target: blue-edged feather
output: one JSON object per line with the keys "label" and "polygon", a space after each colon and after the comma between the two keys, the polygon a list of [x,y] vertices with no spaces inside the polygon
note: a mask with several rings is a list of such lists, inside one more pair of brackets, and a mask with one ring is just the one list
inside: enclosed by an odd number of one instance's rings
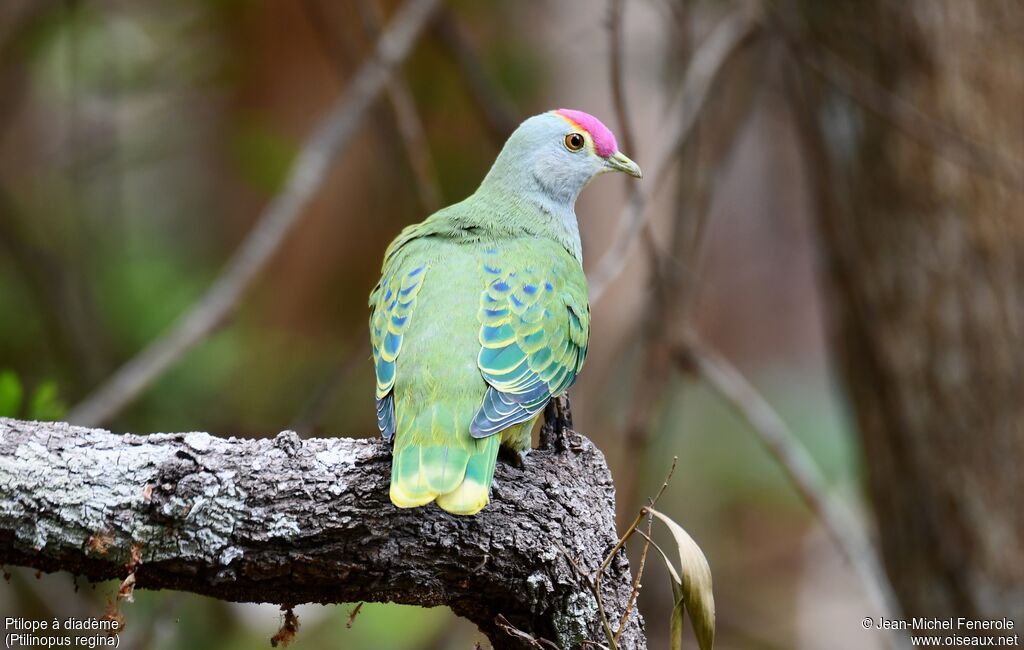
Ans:
{"label": "blue-edged feather", "polygon": [[395,410],[393,393],[388,393],[384,398],[376,400],[376,407],[378,426],[383,438],[390,443],[395,433]]}
{"label": "blue-edged feather", "polygon": [[[581,305],[567,292],[554,290],[561,280],[553,270],[546,276],[529,269],[521,269],[517,272],[509,272],[492,280],[482,294],[479,313],[481,350],[478,355],[478,367],[489,386],[470,426],[472,437],[483,438],[533,419],[553,396],[560,394],[573,382],[583,362],[589,326],[589,310],[585,302]],[[486,265],[485,272],[492,273],[493,265]]]}

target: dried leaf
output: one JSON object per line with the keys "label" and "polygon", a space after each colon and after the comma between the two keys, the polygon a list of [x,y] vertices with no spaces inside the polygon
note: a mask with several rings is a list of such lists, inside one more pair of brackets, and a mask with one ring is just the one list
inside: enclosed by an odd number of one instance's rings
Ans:
{"label": "dried leaf", "polygon": [[[682,602],[677,598],[677,610],[679,604],[684,606],[692,622],[700,650],[711,650],[713,646],[715,625],[715,614],[711,571],[704,553],[686,531],[675,522],[660,512],[650,509],[650,513],[659,519],[668,527],[676,542],[680,559],[681,590]],[[673,631],[676,626],[674,609],[673,618]],[[679,626],[680,632],[682,627],[680,622]]]}
{"label": "dried leaf", "polygon": [[[638,531],[644,538],[648,540],[651,544],[659,553],[663,559],[665,565],[671,576],[673,593],[675,594],[678,585],[681,589],[682,580],[675,567],[662,548],[641,531]],[[677,601],[680,596],[676,595]]]}
{"label": "dried leaf", "polygon": [[270,642],[271,646],[276,648],[279,645],[287,647],[295,638],[300,626],[298,617],[295,615],[292,607],[286,605],[282,605],[282,609],[284,613],[282,623],[277,633],[271,638]]}
{"label": "dried leaf", "polygon": [[136,581],[135,572],[129,574],[121,584],[118,591],[117,598],[120,601],[125,601],[130,603],[134,602],[134,592]]}
{"label": "dried leaf", "polygon": [[364,604],[363,602],[359,602],[350,613],[346,624],[346,628],[351,629]]}
{"label": "dried leaf", "polygon": [[101,555],[105,555],[110,547],[115,541],[113,536],[108,531],[93,533],[86,541],[86,552]]}
{"label": "dried leaf", "polygon": [[685,624],[685,602],[681,595],[681,585],[673,582],[671,587],[676,598],[671,617],[670,640],[670,650],[682,650],[682,643],[683,631]]}
{"label": "dried leaf", "polygon": [[109,599],[104,613],[100,620],[114,623],[113,628],[108,631],[108,636],[115,636],[121,632],[125,626],[125,620],[120,608],[120,599]]}

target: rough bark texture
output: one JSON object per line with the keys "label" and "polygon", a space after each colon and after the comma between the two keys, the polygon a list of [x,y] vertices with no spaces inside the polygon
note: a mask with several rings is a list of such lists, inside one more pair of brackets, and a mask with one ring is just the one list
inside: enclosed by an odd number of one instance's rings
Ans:
{"label": "rough bark texture", "polygon": [[831,167],[832,179],[823,177],[821,221],[835,338],[863,441],[868,480],[886,564],[907,615],[1024,618],[1024,304],[1024,173],[1018,163],[1024,149],[1024,4],[1007,1],[916,0],[908,2],[804,3],[803,16],[808,19],[810,56],[804,57],[817,114],[827,136],[811,166],[816,173]]}
{"label": "rough bark texture", "polygon": [[[594,571],[615,543],[613,484],[602,454],[585,438],[569,430],[544,437],[555,442],[531,454],[523,469],[499,462],[492,503],[477,517],[454,517],[433,506],[403,511],[392,506],[387,495],[391,455],[381,440],[303,439],[288,431],[269,439],[223,439],[204,433],[120,435],[58,423],[27,422],[0,418],[0,563],[71,572],[96,580],[126,577],[134,545],[142,560],[134,570],[137,587],[191,591],[233,601],[280,603],[386,601],[431,606],[446,605],[478,625],[499,649],[524,646],[494,623],[498,614],[529,634],[549,639],[566,648],[580,647],[582,640],[604,641],[594,598],[558,547],[562,545],[584,571]],[[621,553],[605,578],[603,596],[611,621],[618,621],[630,594],[628,562]],[[645,648],[641,620],[634,614],[623,637],[622,648]]]}

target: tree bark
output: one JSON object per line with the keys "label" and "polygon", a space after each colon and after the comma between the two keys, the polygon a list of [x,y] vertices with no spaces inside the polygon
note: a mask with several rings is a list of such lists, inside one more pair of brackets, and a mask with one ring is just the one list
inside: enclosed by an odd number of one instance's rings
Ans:
{"label": "tree bark", "polygon": [[859,3],[802,3],[808,51],[798,58],[806,73],[811,110],[801,123],[806,132],[823,125],[824,140],[809,138],[810,168],[818,177],[820,224],[834,339],[862,438],[867,476],[886,566],[908,616],[1024,619],[1024,314],[1024,172],[1017,161],[1024,150],[1024,40],[1024,5],[1008,1],[966,3],[955,0],[876,1]]}
{"label": "tree bark", "polygon": [[[391,450],[382,440],[302,439],[290,431],[269,439],[223,439],[204,433],[121,435],[59,423],[27,422],[0,418],[0,563],[74,572],[92,580],[123,579],[133,571],[137,588],[184,590],[233,601],[286,604],[373,601],[435,606],[444,605],[477,624],[497,649],[525,647],[494,621],[500,615],[526,634],[547,639],[564,648],[579,648],[584,640],[604,641],[595,598],[560,549],[564,548],[583,571],[593,572],[616,543],[614,489],[603,455],[585,438],[566,428],[553,444],[533,452],[522,469],[499,462],[492,501],[478,516],[458,518],[432,506],[408,510],[396,509],[387,498]],[[613,625],[624,610],[630,594],[629,564],[621,552],[604,578],[603,600]],[[642,619],[635,612],[623,634],[621,648],[645,648]]]}

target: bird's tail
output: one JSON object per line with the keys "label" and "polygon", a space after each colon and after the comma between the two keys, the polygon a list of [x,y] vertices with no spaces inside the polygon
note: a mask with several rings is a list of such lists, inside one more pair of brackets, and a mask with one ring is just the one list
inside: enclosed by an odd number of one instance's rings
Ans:
{"label": "bird's tail", "polygon": [[454,514],[471,515],[480,511],[488,502],[501,436],[495,435],[482,439],[472,439],[466,431],[463,439],[446,444],[437,442],[435,436],[417,436],[413,431],[403,432],[400,425],[395,444],[390,489],[390,499],[397,507],[406,508],[421,506],[436,500],[439,507]]}

